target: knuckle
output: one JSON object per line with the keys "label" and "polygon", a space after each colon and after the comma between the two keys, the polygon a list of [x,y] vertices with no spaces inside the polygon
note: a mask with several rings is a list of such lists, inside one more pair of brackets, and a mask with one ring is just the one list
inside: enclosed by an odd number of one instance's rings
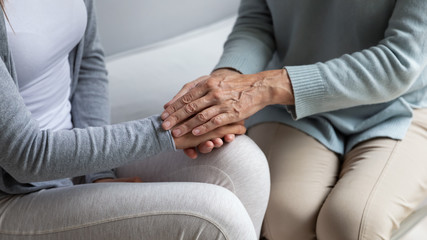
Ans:
{"label": "knuckle", "polygon": [[168,113],[170,114],[176,112],[178,109],[176,105],[177,104],[172,104],[174,105],[169,106],[169,110]]}
{"label": "knuckle", "polygon": [[197,105],[194,103],[189,103],[191,104],[187,104],[185,108],[185,111],[189,114],[190,114],[194,113],[197,109]]}
{"label": "knuckle", "polygon": [[189,92],[188,94],[186,94],[181,98],[181,102],[184,104],[186,104],[191,102],[193,97],[192,96]]}
{"label": "knuckle", "polygon": [[174,115],[170,115],[172,116],[170,117],[172,121],[177,122],[181,121],[180,120],[179,116],[175,114]]}
{"label": "knuckle", "polygon": [[212,91],[212,96],[214,100],[219,101],[222,99],[222,95],[221,91],[217,90],[213,90],[215,91]]}
{"label": "knuckle", "polygon": [[206,85],[209,89],[213,89],[217,87],[218,85],[218,79],[215,77],[210,77],[208,80],[207,78]]}
{"label": "knuckle", "polygon": [[241,116],[241,113],[240,112],[236,112],[234,111],[229,114],[230,121],[231,119],[234,123],[235,122],[239,120],[240,120]]}
{"label": "knuckle", "polygon": [[205,113],[200,113],[198,114],[197,115],[197,119],[202,122],[206,122],[207,120],[207,115],[206,117]]}
{"label": "knuckle", "polygon": [[221,116],[217,116],[212,119],[212,123],[215,125],[221,125],[221,124],[223,120]]}

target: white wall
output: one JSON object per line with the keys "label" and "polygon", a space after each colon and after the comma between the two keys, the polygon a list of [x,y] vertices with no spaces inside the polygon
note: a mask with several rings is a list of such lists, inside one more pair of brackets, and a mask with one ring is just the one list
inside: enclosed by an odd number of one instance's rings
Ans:
{"label": "white wall", "polygon": [[99,30],[100,34],[107,56],[145,46],[186,32],[201,27],[211,24],[221,19],[234,15],[237,11],[240,0],[135,0],[96,0]]}

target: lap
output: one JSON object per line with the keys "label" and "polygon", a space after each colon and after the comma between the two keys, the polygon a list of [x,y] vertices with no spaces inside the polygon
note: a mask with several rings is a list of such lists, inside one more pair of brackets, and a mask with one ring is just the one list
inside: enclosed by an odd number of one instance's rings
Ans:
{"label": "lap", "polygon": [[339,214],[344,209],[347,214],[352,216],[359,225],[346,229],[346,235],[358,236],[362,239],[374,239],[379,236],[388,239],[393,229],[398,228],[399,223],[405,219],[427,196],[427,163],[426,159],[427,153],[427,123],[427,110],[415,110],[413,121],[405,137],[401,140],[396,140],[385,138],[372,139],[359,144],[344,157],[339,180],[326,201],[323,212],[328,212],[328,221],[322,221],[327,224],[333,224],[333,219],[340,221],[334,214]]}
{"label": "lap", "polygon": [[[208,154],[199,154],[198,159],[191,159],[185,155],[182,151],[168,152],[163,153],[142,161],[137,161],[122,167],[118,168],[116,172],[119,177],[128,177],[139,176],[144,182],[200,182],[216,184],[226,188],[235,193],[240,190],[250,190],[248,189],[239,189],[239,187],[247,187],[246,181],[252,181],[257,178],[260,181],[268,186],[268,166],[265,157],[256,144],[251,139],[246,136],[238,136],[232,143],[228,143]],[[242,186],[235,186],[237,185],[242,184]]]}
{"label": "lap", "polygon": [[267,161],[263,153],[253,141],[246,136],[238,136],[233,142],[226,144],[222,147],[208,154],[202,154],[196,159],[190,159],[181,151],[163,153],[145,160],[132,163],[117,169],[117,175],[120,177],[129,177],[138,176],[145,182],[197,182],[214,184],[226,188],[235,194],[243,204],[251,217],[257,232],[259,232],[266,208],[270,190],[270,181]]}
{"label": "lap", "polygon": [[269,185],[268,168],[263,154],[249,138],[243,136],[211,154],[205,155],[196,160],[189,159],[181,152],[164,153],[149,159],[132,163],[117,170],[118,177],[140,176],[145,183],[105,183],[77,185],[65,188],[49,189],[25,195],[11,196],[0,200],[0,214],[5,221],[0,221],[0,239],[56,239],[178,239],[211,239],[255,239],[263,218],[269,193]]}
{"label": "lap", "polygon": [[255,234],[251,221],[244,208],[236,196],[224,188],[209,184],[193,183],[102,183],[80,185],[64,188],[44,190],[26,195],[12,196],[0,200],[0,209],[3,220],[0,224],[0,239],[6,239],[177,239],[177,235],[184,239],[255,239]]}
{"label": "lap", "polygon": [[279,189],[287,185],[293,185],[297,188],[309,187],[313,189],[324,187],[330,189],[336,182],[338,175],[340,162],[338,156],[312,137],[292,127],[279,123],[266,123],[255,126],[249,130],[249,135],[260,147],[266,155],[270,169],[271,179],[270,183],[280,185]]}
{"label": "lap", "polygon": [[248,131],[249,135],[260,147],[266,154],[270,169],[271,181],[271,193],[263,228],[263,236],[269,239],[312,239],[315,234],[315,226],[318,213],[325,199],[337,180],[339,168],[339,160],[337,155],[329,150],[320,143],[310,136],[292,127],[278,123],[265,123],[255,126]]}
{"label": "lap", "polygon": [[[380,236],[387,240],[391,233],[427,196],[427,162],[425,158],[427,154],[427,109],[415,110],[412,124],[403,140],[395,140],[387,138],[377,138],[368,140],[359,144],[350,152],[340,159],[314,139],[298,130],[278,123],[267,123],[259,125],[249,130],[249,134],[260,146],[266,155],[269,163],[271,172],[272,186],[270,202],[268,207],[266,219],[275,222],[277,226],[271,223],[273,235],[276,228],[279,237],[270,239],[281,239],[279,232],[284,236],[297,228],[290,224],[284,224],[279,215],[291,222],[300,222],[296,223],[304,234],[315,229],[318,239],[376,239]],[[310,214],[305,211],[310,211],[315,221],[308,221]],[[301,227],[302,223],[308,225],[305,229]],[[289,210],[293,214],[285,214]]]}

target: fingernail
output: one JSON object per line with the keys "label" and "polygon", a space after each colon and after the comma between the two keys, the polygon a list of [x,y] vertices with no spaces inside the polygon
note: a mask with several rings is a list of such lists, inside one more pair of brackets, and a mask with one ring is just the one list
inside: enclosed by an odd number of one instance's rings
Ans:
{"label": "fingernail", "polygon": [[164,128],[167,128],[171,125],[169,121],[165,121],[163,124]]}
{"label": "fingernail", "polygon": [[163,120],[167,118],[169,116],[168,112],[163,112],[165,113],[162,113],[161,117]]}
{"label": "fingernail", "polygon": [[200,130],[198,129],[194,129],[193,131],[193,135],[198,135],[200,132]]}
{"label": "fingernail", "polygon": [[181,130],[179,129],[175,129],[174,131],[173,129],[173,134],[175,137],[179,137],[181,134]]}

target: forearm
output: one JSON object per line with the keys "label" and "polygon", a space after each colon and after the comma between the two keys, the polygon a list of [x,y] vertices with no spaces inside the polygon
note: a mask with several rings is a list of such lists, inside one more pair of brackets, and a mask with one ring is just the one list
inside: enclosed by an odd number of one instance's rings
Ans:
{"label": "forearm", "polygon": [[0,136],[0,166],[21,183],[43,181],[83,175],[114,168],[133,160],[141,160],[164,151],[173,149],[174,145],[170,133],[160,128],[160,121],[157,117],[110,126],[94,127],[82,129],[62,130],[54,132],[47,130],[40,130],[23,103],[16,88],[10,79],[1,79],[0,84],[1,93],[0,110],[0,128],[2,132]]}

